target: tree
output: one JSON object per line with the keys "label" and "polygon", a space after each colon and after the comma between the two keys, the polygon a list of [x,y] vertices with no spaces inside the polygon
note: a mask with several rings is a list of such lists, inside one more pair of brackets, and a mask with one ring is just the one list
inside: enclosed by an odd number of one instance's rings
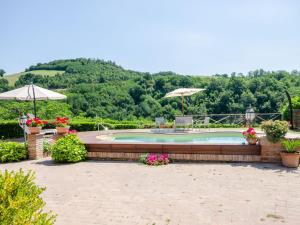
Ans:
{"label": "tree", "polygon": [[3,76],[5,73],[6,72],[2,69],[0,69],[0,77],[4,77]]}

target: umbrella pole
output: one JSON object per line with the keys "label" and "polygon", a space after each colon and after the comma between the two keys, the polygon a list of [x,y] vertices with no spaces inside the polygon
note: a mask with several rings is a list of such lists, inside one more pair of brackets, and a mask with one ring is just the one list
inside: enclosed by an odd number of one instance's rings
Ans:
{"label": "umbrella pole", "polygon": [[184,96],[182,94],[182,115],[184,115]]}
{"label": "umbrella pole", "polygon": [[36,119],[37,117],[37,115],[36,110],[37,112],[36,107],[36,101],[35,92],[33,84],[32,83],[33,94],[33,98],[34,110],[34,115]]}

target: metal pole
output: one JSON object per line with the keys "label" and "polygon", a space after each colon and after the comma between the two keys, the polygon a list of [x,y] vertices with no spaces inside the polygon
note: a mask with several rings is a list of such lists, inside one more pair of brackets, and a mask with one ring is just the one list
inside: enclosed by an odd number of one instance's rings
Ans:
{"label": "metal pole", "polygon": [[288,91],[286,89],[285,92],[287,96],[289,104],[290,117],[291,121],[291,128],[293,131],[294,127],[293,112],[291,97]]}
{"label": "metal pole", "polygon": [[184,117],[184,96],[182,94],[182,114]]}
{"label": "metal pole", "polygon": [[37,113],[36,104],[36,100],[34,86],[35,85],[31,84],[32,86],[33,92],[33,96],[34,110],[34,115],[36,119],[37,117]]}

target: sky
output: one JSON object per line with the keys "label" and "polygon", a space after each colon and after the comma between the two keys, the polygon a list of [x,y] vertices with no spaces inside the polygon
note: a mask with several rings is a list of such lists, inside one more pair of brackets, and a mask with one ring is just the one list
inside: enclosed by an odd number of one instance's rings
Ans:
{"label": "sky", "polygon": [[4,69],[8,74],[22,71],[31,65],[48,62],[52,60],[84,57],[110,60],[127,69],[153,73],[161,71],[173,71],[180,74],[195,75],[207,75],[237,72],[247,73],[249,71],[261,68],[267,70],[300,70],[300,1],[295,0],[161,0],[45,0],[0,0],[0,68]]}

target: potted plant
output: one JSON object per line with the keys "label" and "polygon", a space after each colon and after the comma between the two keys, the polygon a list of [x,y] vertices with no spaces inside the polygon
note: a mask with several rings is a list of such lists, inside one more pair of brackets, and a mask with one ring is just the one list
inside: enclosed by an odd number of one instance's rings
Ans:
{"label": "potted plant", "polygon": [[256,131],[255,132],[254,128],[250,127],[251,128],[247,128],[249,129],[245,131],[244,130],[243,135],[247,141],[250,145],[255,145],[257,143],[258,139]]}
{"label": "potted plant", "polygon": [[271,142],[275,143],[281,141],[279,140],[283,139],[286,134],[288,130],[288,122],[284,121],[274,120],[276,121],[268,120],[270,121],[265,121],[263,122],[261,127],[263,131],[265,131],[267,139]]}
{"label": "potted plant", "polygon": [[57,117],[53,123],[56,127],[57,133],[60,134],[65,134],[69,132],[69,118],[65,117]]}
{"label": "potted plant", "polygon": [[41,118],[36,118],[32,119],[28,119],[26,122],[26,124],[29,130],[30,134],[39,134],[41,131],[42,127],[46,124],[48,124],[48,122],[40,119]]}
{"label": "potted plant", "polygon": [[282,160],[282,164],[287,167],[296,168],[299,166],[299,161],[300,155],[297,149],[299,146],[300,148],[300,140],[284,140],[282,143],[282,144],[285,149],[285,151],[280,152],[280,153]]}

